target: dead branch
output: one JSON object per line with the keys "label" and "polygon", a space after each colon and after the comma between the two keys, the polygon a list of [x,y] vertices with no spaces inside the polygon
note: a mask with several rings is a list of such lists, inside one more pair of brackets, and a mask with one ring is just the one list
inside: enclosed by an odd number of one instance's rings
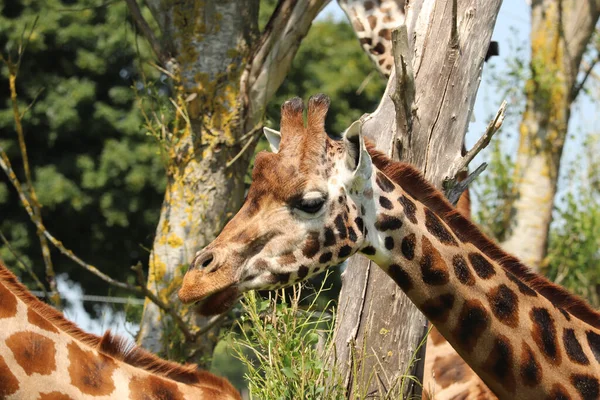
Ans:
{"label": "dead branch", "polygon": [[477,154],[489,144],[493,136],[501,127],[504,120],[507,103],[505,99],[499,108],[495,117],[491,120],[482,136],[473,147],[472,149],[453,163],[449,172],[449,178],[454,179],[459,172],[465,170],[469,164]]}
{"label": "dead branch", "polygon": [[161,45],[154,34],[154,33],[141,13],[140,9],[136,1],[137,0],[125,0],[132,17],[136,25],[140,31],[150,44],[153,51],[160,63],[164,66],[167,64],[168,56],[164,51]]}
{"label": "dead branch", "polygon": [[142,293],[160,308],[171,316],[183,334],[186,340],[191,343],[196,340],[197,336],[192,333],[187,325],[175,310],[156,296],[147,286],[147,280],[142,269],[142,265],[139,261],[136,265],[130,268],[136,273],[136,277]]}
{"label": "dead branch", "polygon": [[262,122],[261,124],[242,136],[238,141],[239,142],[248,137],[248,139],[240,151],[230,160],[226,164],[225,168],[229,168],[247,151],[250,146],[260,135],[262,131],[263,127]]}
{"label": "dead branch", "polygon": [[37,286],[43,293],[45,298],[49,298],[47,291],[45,287],[29,265],[25,263],[17,252],[12,246],[10,242],[0,230],[0,238],[6,247],[11,253],[15,258],[18,264],[24,272],[25,272],[33,279]]}
{"label": "dead branch", "polygon": [[[34,218],[42,225],[41,205],[39,202],[35,190],[32,179],[22,123],[21,116],[17,99],[16,85],[16,81],[21,60],[35,26],[34,22],[28,37],[23,43],[23,39],[19,45],[18,60],[15,64],[12,62],[10,56],[2,60],[7,67],[9,72],[9,88],[15,126],[27,184],[28,193],[31,200],[32,209]],[[60,306],[60,296],[58,295],[53,264],[47,240],[39,230],[37,233],[41,248],[46,271],[46,276],[50,289],[50,296],[48,297],[55,306]]]}
{"label": "dead branch", "polygon": [[395,76],[397,88],[391,97],[397,110],[400,110],[396,114],[397,125],[401,132],[406,133],[398,138],[397,148],[398,150],[398,157],[402,159],[402,153],[403,149],[409,148],[412,135],[413,125],[413,111],[415,95],[415,81],[412,58],[408,39],[407,26],[404,23],[392,32],[392,45],[395,68]]}
{"label": "dead branch", "polygon": [[[571,101],[574,101],[577,97],[592,73],[594,68],[600,61],[600,43],[597,43],[596,47],[597,55],[590,63],[584,62],[583,61],[581,65],[583,70],[583,77],[580,82],[575,84],[572,89],[570,95]],[[598,34],[598,32],[595,33]]]}
{"label": "dead branch", "polygon": [[488,164],[487,163],[483,163],[471,173],[463,180],[454,184],[453,186],[448,188],[445,192],[447,198],[451,204],[456,205],[461,195],[476,178],[487,168]]}
{"label": "dead branch", "polygon": [[37,219],[34,214],[33,209],[31,204],[25,195],[21,184],[16,177],[6,153],[0,144],[0,167],[5,173],[16,190],[23,206],[27,212],[39,232],[63,254],[87,270],[113,286],[130,291],[137,294],[142,294],[141,288],[125,283],[117,281],[102,272],[95,267],[85,262],[68,249],[46,229],[42,222]]}

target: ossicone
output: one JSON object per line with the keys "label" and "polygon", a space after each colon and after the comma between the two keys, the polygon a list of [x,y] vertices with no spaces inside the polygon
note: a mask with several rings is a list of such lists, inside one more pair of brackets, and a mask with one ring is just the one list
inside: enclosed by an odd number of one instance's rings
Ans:
{"label": "ossicone", "polygon": [[301,98],[295,97],[286,101],[282,104],[281,111],[281,121],[280,126],[282,131],[289,129],[303,129],[304,125],[303,118],[304,104]]}
{"label": "ossicone", "polygon": [[330,102],[330,98],[324,94],[320,93],[310,97],[308,105],[308,113],[307,118],[308,124],[308,128],[312,130],[324,130],[325,120],[329,108]]}

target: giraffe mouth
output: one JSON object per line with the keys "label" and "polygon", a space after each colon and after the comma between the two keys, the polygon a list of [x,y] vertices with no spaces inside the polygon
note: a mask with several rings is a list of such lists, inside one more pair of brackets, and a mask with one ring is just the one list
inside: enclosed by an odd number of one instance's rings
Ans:
{"label": "giraffe mouth", "polygon": [[239,291],[235,285],[230,285],[207,296],[195,302],[194,307],[195,312],[203,316],[209,316],[221,314],[229,310],[235,303],[238,299],[240,295]]}

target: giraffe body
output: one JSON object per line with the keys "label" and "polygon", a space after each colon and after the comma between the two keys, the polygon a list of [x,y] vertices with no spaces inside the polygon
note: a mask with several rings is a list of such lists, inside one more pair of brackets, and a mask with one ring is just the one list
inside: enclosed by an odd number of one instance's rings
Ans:
{"label": "giraffe body", "polygon": [[170,399],[176,400],[191,399],[241,399],[238,393],[226,380],[196,369],[193,365],[185,366],[163,360],[108,332],[102,337],[85,333],[68,321],[58,312],[31,295],[0,262],[0,399],[47,400],[88,399],[129,399],[133,400]]}
{"label": "giraffe body", "polygon": [[198,253],[183,281],[179,296],[186,303],[200,302],[198,310],[205,313],[220,312],[223,303],[230,304],[242,291],[280,287],[302,280],[359,252],[373,260],[392,278],[500,399],[592,399],[600,397],[600,316],[582,301],[542,277],[532,273],[515,258],[505,253],[468,220],[462,216],[410,165],[392,161],[363,140],[359,123],[353,123],[340,142],[329,139],[323,129],[328,100],[323,96],[313,96],[309,102],[306,127],[303,121],[302,100],[292,99],[282,106],[281,139],[270,139],[274,154],[260,153],[256,159],[251,186],[244,206],[209,246]]}

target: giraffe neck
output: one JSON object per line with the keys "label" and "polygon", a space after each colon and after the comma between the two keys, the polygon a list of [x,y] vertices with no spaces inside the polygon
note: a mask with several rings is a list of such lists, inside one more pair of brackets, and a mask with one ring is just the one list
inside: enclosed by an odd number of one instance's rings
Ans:
{"label": "giraffe neck", "polygon": [[[368,229],[366,244],[361,251],[379,265],[399,286],[451,344],[469,365],[500,398],[556,398],[562,394],[567,398],[597,398],[600,394],[600,330],[561,309],[526,282],[510,272],[468,240],[463,233],[455,230],[430,208],[416,199],[380,171],[374,170],[372,181],[372,211],[364,218],[375,221]],[[425,181],[416,172],[412,172],[415,180]]]}
{"label": "giraffe neck", "polygon": [[77,399],[114,398],[133,399],[156,398],[189,399],[240,399],[239,395],[228,382],[211,374],[197,370],[192,366],[184,366],[162,360],[108,333],[101,338],[81,331],[75,325],[64,319],[60,313],[33,297],[0,262],[0,376],[0,399]]}
{"label": "giraffe neck", "polygon": [[359,40],[361,45],[375,65],[379,72],[388,78],[394,65],[393,57],[391,36],[392,30],[401,25],[405,18],[404,9],[405,0],[339,0],[338,3],[349,19]]}

